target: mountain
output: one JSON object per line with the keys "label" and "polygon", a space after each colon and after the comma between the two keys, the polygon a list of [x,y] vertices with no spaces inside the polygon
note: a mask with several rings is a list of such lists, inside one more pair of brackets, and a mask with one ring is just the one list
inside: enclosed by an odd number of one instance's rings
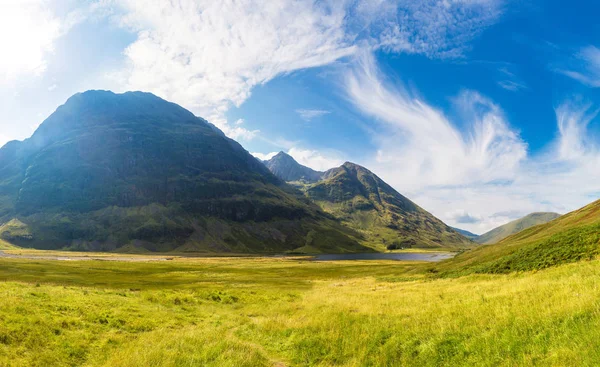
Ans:
{"label": "mountain", "polygon": [[300,164],[291,156],[283,152],[280,152],[270,159],[264,162],[266,166],[274,175],[287,182],[299,181],[311,183],[319,181],[325,172],[316,171]]}
{"label": "mountain", "polygon": [[465,252],[452,259],[436,265],[433,271],[443,276],[454,276],[472,273],[508,273],[516,271],[526,271],[543,269],[549,267],[572,262],[592,259],[600,255],[600,200],[572,212],[561,216],[547,223],[531,227],[510,236],[495,244],[483,246]]}
{"label": "mountain", "polygon": [[474,240],[480,236],[466,230],[461,229],[454,227],[450,227],[454,230],[465,237],[471,240]]}
{"label": "mountain", "polygon": [[136,92],[117,94],[106,91],[88,91],[71,97],[40,125],[31,138],[6,144],[0,151],[0,219],[3,239],[28,247],[106,250],[143,248],[151,250],[261,252],[273,252],[302,250],[335,252],[366,251],[356,240],[360,235],[342,226],[308,200],[298,191],[280,180],[238,144],[207,122],[181,107],[148,93]]}
{"label": "mountain", "polygon": [[477,237],[474,241],[484,244],[489,244],[496,243],[511,235],[519,232],[527,228],[540,224],[547,223],[561,216],[560,214],[549,212],[536,212],[498,227]]}
{"label": "mountain", "polygon": [[374,248],[381,250],[412,247],[429,248],[463,248],[473,246],[473,243],[399,193],[374,174],[365,168],[347,161],[342,166],[325,172],[322,180],[305,188],[306,195],[315,202],[325,211],[341,219],[343,223],[359,231],[365,235],[367,243]]}

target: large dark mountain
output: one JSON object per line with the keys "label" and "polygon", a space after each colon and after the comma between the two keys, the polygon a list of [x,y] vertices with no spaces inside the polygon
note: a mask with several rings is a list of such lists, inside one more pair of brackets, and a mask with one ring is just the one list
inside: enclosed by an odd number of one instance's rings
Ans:
{"label": "large dark mountain", "polygon": [[266,166],[274,175],[287,182],[300,181],[310,183],[319,181],[325,173],[323,172],[316,171],[300,164],[291,156],[283,152],[280,152],[270,159],[264,162]]}
{"label": "large dark mountain", "polygon": [[[403,196],[366,168],[348,162],[340,167],[323,172],[316,172],[299,164],[290,156],[282,152],[265,164],[277,177],[289,181],[303,181],[304,185],[299,185],[308,197],[315,202],[325,211],[342,220],[344,224],[362,233],[365,237],[365,244],[378,250],[418,247],[425,248],[460,248],[474,246],[472,242]],[[310,180],[305,179],[310,171],[315,173]]]}
{"label": "large dark mountain", "polygon": [[110,250],[114,248],[187,251],[200,250],[248,252],[266,252],[305,249],[313,251],[357,251],[364,250],[351,236],[356,235],[332,219],[293,188],[281,181],[239,145],[214,127],[183,108],[148,93],[136,92],[117,94],[106,91],[89,91],[72,97],[41,124],[32,137],[22,142],[10,142],[0,149],[0,220],[6,224],[1,236],[23,245],[42,248],[72,248]]}

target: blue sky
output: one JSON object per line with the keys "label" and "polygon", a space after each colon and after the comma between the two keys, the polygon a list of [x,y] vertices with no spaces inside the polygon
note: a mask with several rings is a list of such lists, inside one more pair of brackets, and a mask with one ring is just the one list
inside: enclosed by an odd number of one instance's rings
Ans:
{"label": "blue sky", "polygon": [[25,138],[70,95],[89,89],[145,90],[175,102],[212,122],[258,157],[267,157],[283,149],[304,164],[323,171],[349,160],[366,166],[408,197],[449,224],[479,233],[534,211],[569,212],[600,197],[600,157],[597,114],[600,107],[600,23],[596,21],[600,6],[587,1],[431,0],[310,0],[170,1],[114,0],[0,0],[0,43],[4,49],[0,61],[0,141]]}

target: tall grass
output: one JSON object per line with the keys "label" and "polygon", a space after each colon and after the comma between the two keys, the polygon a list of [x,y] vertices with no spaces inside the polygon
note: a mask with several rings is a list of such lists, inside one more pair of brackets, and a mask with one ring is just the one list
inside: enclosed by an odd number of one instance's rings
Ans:
{"label": "tall grass", "polygon": [[509,366],[538,365],[542,366],[597,365],[600,361],[600,262],[594,260],[539,271],[499,275],[472,275],[451,279],[433,279],[420,274],[420,265],[388,262],[348,262],[328,263],[275,259],[217,259],[177,260],[159,263],[123,263],[108,261],[59,262],[3,259],[0,266],[0,366],[305,366]]}

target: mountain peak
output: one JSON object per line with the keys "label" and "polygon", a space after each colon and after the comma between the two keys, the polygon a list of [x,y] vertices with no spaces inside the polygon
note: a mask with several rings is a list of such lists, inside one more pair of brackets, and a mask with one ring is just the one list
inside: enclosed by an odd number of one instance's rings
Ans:
{"label": "mountain peak", "polygon": [[316,171],[300,164],[290,155],[282,151],[281,151],[269,160],[264,163],[270,171],[282,180],[290,182],[291,181],[298,181],[315,182],[320,180],[323,176],[323,172]]}
{"label": "mountain peak", "polygon": [[318,249],[326,247],[333,251],[364,250],[356,241],[353,233],[322,213],[299,192],[282,182],[237,143],[223,135],[214,127],[182,107],[149,93],[133,92],[118,94],[109,91],[93,90],[74,95],[42,123],[31,138],[19,143],[10,143],[0,150],[0,189],[3,199],[0,203],[0,223],[24,223],[18,229],[28,229],[26,238],[19,239],[27,246],[46,248],[71,247],[81,249],[111,250],[124,245],[140,242],[149,250],[170,250],[181,246],[209,251],[286,251],[306,246],[308,232],[318,232],[310,240],[311,248]]}
{"label": "mountain peak", "polygon": [[293,157],[283,151],[281,151],[276,154],[276,155],[272,157],[269,161],[275,161],[279,160],[286,161],[292,161],[297,164],[299,164]]}
{"label": "mountain peak", "polygon": [[453,247],[460,248],[472,246],[474,244],[457,233],[435,217],[421,208],[398,192],[369,170],[357,164],[350,162],[346,162],[341,166],[330,170],[325,173],[323,180],[307,188],[306,192],[307,196],[320,204],[323,209],[340,218],[350,226],[357,228],[367,235],[368,241],[378,246],[389,249],[409,247]]}

